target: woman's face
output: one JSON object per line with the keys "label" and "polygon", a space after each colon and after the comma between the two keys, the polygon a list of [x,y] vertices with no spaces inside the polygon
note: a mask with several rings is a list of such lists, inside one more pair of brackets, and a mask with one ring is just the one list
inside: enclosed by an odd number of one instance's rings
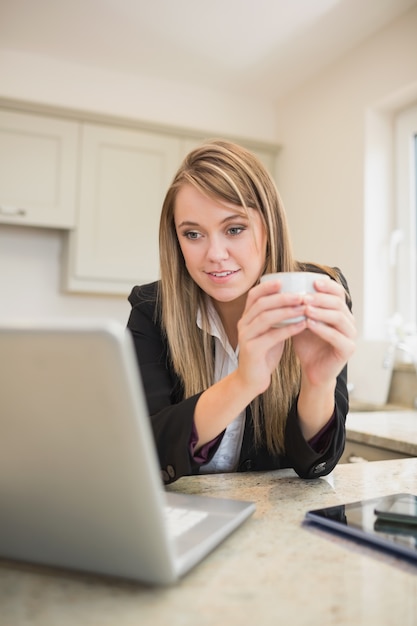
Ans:
{"label": "woman's face", "polygon": [[267,241],[266,233],[258,211],[250,208],[250,220],[242,207],[210,199],[190,184],[185,184],[179,191],[176,198],[174,213],[175,226],[179,242],[188,272],[195,282],[217,303],[228,303],[240,299],[245,300],[247,292],[257,281],[264,267]]}

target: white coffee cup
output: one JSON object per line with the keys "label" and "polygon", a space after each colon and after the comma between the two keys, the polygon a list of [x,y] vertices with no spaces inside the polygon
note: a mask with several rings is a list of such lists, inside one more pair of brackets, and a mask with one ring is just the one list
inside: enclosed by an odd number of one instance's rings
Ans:
{"label": "white coffee cup", "polygon": [[[315,292],[314,283],[317,279],[322,277],[322,274],[311,272],[278,272],[263,275],[260,280],[262,282],[280,279],[281,284],[280,293],[286,292],[291,293],[306,294]],[[296,323],[305,319],[305,316],[299,316],[297,317],[288,319],[283,321],[280,325],[286,325],[292,323]]]}

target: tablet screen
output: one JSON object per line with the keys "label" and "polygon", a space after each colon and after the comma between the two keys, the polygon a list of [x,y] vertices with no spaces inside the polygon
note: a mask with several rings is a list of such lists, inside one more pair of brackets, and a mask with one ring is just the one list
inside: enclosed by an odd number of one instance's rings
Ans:
{"label": "tablet screen", "polygon": [[388,496],[308,511],[305,517],[306,522],[313,523],[389,550],[401,555],[417,560],[417,525],[383,520],[376,515],[375,510],[381,507],[385,507],[397,496],[402,497],[406,494],[393,494]]}

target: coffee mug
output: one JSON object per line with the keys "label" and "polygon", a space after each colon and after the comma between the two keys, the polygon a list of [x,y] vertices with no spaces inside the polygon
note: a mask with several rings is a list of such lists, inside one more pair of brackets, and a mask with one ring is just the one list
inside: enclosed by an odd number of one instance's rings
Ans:
{"label": "coffee mug", "polygon": [[[275,273],[266,274],[261,277],[261,282],[275,280],[279,279],[281,283],[280,293],[286,292],[291,293],[306,294],[315,292],[314,282],[323,275],[312,272],[279,272]],[[305,319],[305,316],[299,316],[297,317],[288,319],[283,321],[280,325],[286,325],[292,323],[296,323]]]}

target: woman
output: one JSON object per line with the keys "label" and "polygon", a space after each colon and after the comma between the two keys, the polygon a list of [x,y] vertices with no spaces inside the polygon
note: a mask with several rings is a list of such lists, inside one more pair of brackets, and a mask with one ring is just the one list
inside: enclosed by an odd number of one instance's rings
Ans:
{"label": "woman", "polygon": [[[284,210],[273,181],[256,157],[241,147],[224,141],[212,141],[194,150],[186,157],[166,195],[160,221],[160,281],[133,288],[129,298],[132,308],[128,324],[134,340],[164,481],[171,482],[184,475],[196,473],[269,470],[292,466],[300,477],[311,478],[327,474],[334,468],[344,449],[346,416],[348,404],[346,363],[353,352],[356,332],[346,283],[339,270],[300,263],[293,259]],[[263,273],[306,270],[318,272],[314,295],[279,293],[280,281],[258,282]],[[294,316],[305,317],[297,323],[281,324]]]}

